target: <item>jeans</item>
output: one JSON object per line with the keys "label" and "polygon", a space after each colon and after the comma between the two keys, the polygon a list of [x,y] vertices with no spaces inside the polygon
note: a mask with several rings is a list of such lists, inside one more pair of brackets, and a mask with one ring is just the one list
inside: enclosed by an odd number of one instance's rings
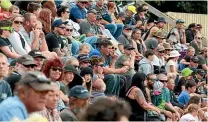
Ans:
{"label": "jeans", "polygon": [[108,29],[115,39],[116,39],[121,35],[123,28],[124,25],[122,24],[107,24],[106,23],[105,28]]}
{"label": "jeans", "polygon": [[108,74],[104,76],[104,81],[106,85],[106,89],[105,92],[106,96],[114,96],[118,97],[119,96],[120,88],[120,82],[116,75],[117,74]]}

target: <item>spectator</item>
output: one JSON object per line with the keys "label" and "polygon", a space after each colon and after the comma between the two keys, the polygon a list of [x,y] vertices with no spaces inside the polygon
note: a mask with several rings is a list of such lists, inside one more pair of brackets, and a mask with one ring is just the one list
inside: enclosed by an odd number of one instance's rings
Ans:
{"label": "spectator", "polygon": [[164,73],[165,71],[165,66],[166,64],[164,56],[165,50],[166,49],[162,46],[158,46],[157,50],[156,55],[154,55],[153,65],[154,67],[154,72],[155,74]]}
{"label": "spectator", "polygon": [[193,56],[190,60],[190,63],[188,67],[189,68],[193,71],[194,75],[197,71],[198,64],[199,62],[199,58],[198,60],[197,56]]}
{"label": "spectator", "polygon": [[163,45],[165,49],[165,56],[164,57],[166,62],[168,58],[170,54],[170,53],[173,49],[170,44],[171,43],[163,43]]}
{"label": "spectator", "polygon": [[185,108],[189,108],[187,107],[192,104],[196,104],[199,105],[200,109],[201,107],[201,101],[202,99],[200,95],[194,95],[196,96],[191,96],[190,99],[187,104]]}
{"label": "spectator", "polygon": [[188,109],[187,114],[186,114],[181,117],[179,122],[186,122],[195,121],[199,121],[196,119],[199,108],[200,107],[196,104],[190,104],[188,107]]}
{"label": "spectator", "polygon": [[70,19],[69,18],[70,12],[67,6],[61,6],[57,11],[57,16],[58,18],[56,19],[62,19],[62,21],[67,21],[68,23],[67,24],[72,27],[73,31],[72,32],[72,37],[77,38],[81,35],[80,34],[79,32],[80,28],[79,24],[75,22]]}
{"label": "spectator", "polygon": [[[89,106],[84,112],[81,116],[80,120],[83,121],[128,121],[128,119],[130,115],[130,108],[128,104],[127,103],[120,100],[116,100],[108,98],[101,98],[97,100],[96,100],[94,104],[89,105]],[[108,114],[111,113],[111,115]],[[112,104],[107,104],[110,103]]]}
{"label": "spectator", "polygon": [[160,19],[159,17],[157,21],[155,26],[154,24],[146,33],[143,40],[144,40],[144,41],[153,37],[153,33],[154,35],[156,31],[157,33],[158,30],[162,30],[164,26],[166,23],[165,19],[162,17],[160,17]]}
{"label": "spectator", "polygon": [[199,55],[197,56],[199,60],[199,64],[198,69],[204,69],[202,70],[208,71],[208,66],[207,53],[207,47],[203,47],[205,48],[202,48],[201,55]]}
{"label": "spectator", "polygon": [[1,95],[0,99],[0,103],[8,97],[12,96],[12,93],[9,83],[4,80],[4,77],[6,77],[9,70],[7,57],[3,54],[1,52],[0,55],[0,65],[1,63],[0,68],[0,97]]}
{"label": "spectator", "polygon": [[69,59],[65,62],[65,65],[70,65],[70,64],[74,66],[78,71],[79,69],[79,62],[77,58],[70,56],[72,57],[67,58]]}
{"label": "spectator", "polygon": [[46,102],[45,108],[41,111],[37,113],[41,114],[44,117],[46,117],[48,121],[53,121],[60,122],[62,121],[60,117],[60,114],[56,108],[60,95],[59,89],[55,83],[52,83],[52,89],[54,90],[50,91],[49,90],[48,96]]}
{"label": "spectator", "polygon": [[[32,29],[35,27],[37,19],[36,15],[32,13],[27,13],[24,15],[24,19],[25,19],[23,24],[23,28],[20,29],[20,31],[26,40],[29,45],[33,44],[31,43],[33,42],[37,42],[35,41],[39,40],[39,38],[40,34],[38,30],[36,30],[36,31]],[[34,40],[31,40],[30,37],[30,32],[33,31],[34,35]]]}
{"label": "spectator", "polygon": [[13,5],[9,8],[9,12],[10,12],[12,16],[16,14],[19,14],[20,12],[19,7],[14,5]]}
{"label": "spectator", "polygon": [[193,75],[193,79],[197,84],[197,91],[196,92],[200,94],[206,93],[205,92],[204,90],[206,83],[205,79],[206,81],[205,77],[206,73],[203,69],[198,69],[196,73],[196,74]]}
{"label": "spectator", "polygon": [[144,58],[142,58],[139,62],[138,67],[138,71],[144,73],[146,75],[154,72],[154,68],[152,64],[152,62],[154,59],[154,54],[153,50],[147,50],[145,53]]}
{"label": "spectator", "polygon": [[178,100],[180,104],[185,105],[187,104],[190,98],[190,94],[195,92],[196,90],[196,88],[197,84],[192,80],[187,80],[185,86],[185,90],[181,92],[178,98]]}
{"label": "spectator", "polygon": [[124,24],[125,20],[126,16],[127,17],[125,12],[119,12],[117,16],[117,20],[116,18],[115,22],[120,24]]}
{"label": "spectator", "polygon": [[79,73],[75,67],[71,65],[67,65],[65,66],[64,67],[63,79],[60,83],[60,90],[66,95],[68,95],[68,91],[73,87],[76,85],[81,85],[83,84],[83,80],[79,74]]}
{"label": "spectator", "polygon": [[199,53],[202,48],[202,35],[198,33],[194,36],[194,39],[190,42],[190,46],[192,46],[195,50],[195,55],[199,55]]}
{"label": "spectator", "polygon": [[190,23],[188,27],[185,31],[186,37],[186,42],[189,43],[193,40],[194,40],[194,36],[196,32],[196,24],[195,23],[191,23],[191,25]]}
{"label": "spectator", "polygon": [[192,58],[195,54],[195,49],[191,46],[189,46],[187,50],[187,53],[185,57],[182,58],[184,59],[181,59],[180,63],[185,65],[186,68],[190,63],[191,56]]}
{"label": "spectator", "polygon": [[70,19],[75,22],[80,23],[86,18],[86,14],[85,5],[87,2],[87,0],[79,0],[75,3],[77,4],[71,8],[70,13]]}
{"label": "spectator", "polygon": [[36,65],[33,58],[29,55],[24,55],[20,57],[15,60],[16,62],[14,66],[14,70],[12,74],[5,79],[10,85],[12,92],[13,94],[15,89],[15,84],[20,81],[21,76],[25,74],[25,73],[30,71],[34,71]]}
{"label": "spectator", "polygon": [[98,0],[96,3],[95,10],[99,11],[98,12],[98,15],[102,17],[102,19],[100,23],[105,26],[105,28],[109,30],[112,36],[116,39],[121,35],[123,27],[123,24],[114,24],[116,23],[112,21],[112,18],[109,13],[106,6],[104,6],[104,1],[102,0]]}
{"label": "spectator", "polygon": [[153,34],[153,37],[148,39],[145,41],[145,46],[146,44],[147,49],[151,49],[155,51],[157,51],[158,44],[159,46],[162,42],[163,44],[163,39],[165,39],[164,33],[160,30],[159,30],[157,31]]}
{"label": "spectator", "polygon": [[186,44],[186,39],[185,30],[183,28],[183,24],[185,23],[184,20],[180,19],[179,18],[176,22],[176,27],[172,28],[169,33],[167,37],[170,43],[172,43],[174,45],[178,43],[182,44]]}
{"label": "spectator", "polygon": [[175,83],[174,79],[170,78],[169,77],[167,84],[167,88],[169,89],[170,93],[170,103],[174,106],[181,107],[179,108],[183,109],[184,105],[183,105],[178,102],[174,92]]}
{"label": "spectator", "polygon": [[133,76],[136,72],[134,70],[135,57],[136,53],[134,51],[135,48],[133,47],[129,44],[128,44],[124,46],[124,54],[119,56],[115,64],[115,68],[122,68],[124,66],[128,66],[129,70],[125,73],[124,74],[128,75],[132,77],[133,77]]}
{"label": "spectator", "polygon": [[33,57],[34,58],[34,62],[37,66],[35,68],[36,71],[42,71],[44,60],[45,62],[46,57],[44,56],[43,55],[39,50],[32,50],[27,54]]}
{"label": "spectator", "polygon": [[2,20],[1,22],[0,20],[0,41],[1,39],[0,44],[0,52],[4,54],[9,58],[8,60],[10,63],[12,59],[20,57],[20,55],[15,52],[11,44],[8,39],[10,36],[12,32],[13,34],[14,29],[12,27],[12,23],[10,21],[6,20]]}
{"label": "spectator", "polygon": [[[148,119],[146,119],[145,114],[147,114],[147,110],[151,110],[157,112],[158,114],[160,113],[159,109],[158,109],[150,104],[147,103],[147,95],[145,89],[145,84],[146,86],[145,79],[145,74],[143,73],[137,73],[133,76],[132,81],[132,83],[128,90],[128,92],[126,94],[126,99],[130,104],[132,108],[132,112],[133,114],[131,115],[129,120],[132,121],[148,121]],[[151,121],[150,119],[149,121]],[[139,81],[141,82],[138,82]]]}
{"label": "spectator", "polygon": [[147,22],[148,18],[146,17],[148,10],[148,5],[146,4],[142,4],[141,6],[137,8],[137,12],[134,17],[138,24],[138,22],[139,20],[141,24],[147,24]]}
{"label": "spectator", "polygon": [[119,36],[117,40],[118,40],[118,42],[124,45],[131,44],[132,46],[132,42],[133,43],[131,39],[132,33],[132,29],[130,25],[125,25],[123,28],[122,34]]}
{"label": "spectator", "polygon": [[84,54],[89,55],[90,51],[90,47],[86,44],[84,43],[80,46],[79,51],[79,55],[82,54]]}
{"label": "spectator", "polygon": [[45,35],[49,33],[50,31],[51,33],[51,23],[52,19],[51,21],[52,15],[52,13],[49,9],[45,8],[41,10],[39,14],[38,19],[42,24],[43,28],[43,31]]}
{"label": "spectator", "polygon": [[193,71],[188,68],[184,68],[186,69],[183,69],[181,73],[182,75],[182,77],[178,80],[180,81],[176,82],[176,84],[174,85],[176,85],[174,90],[175,92],[175,94],[179,94],[183,91],[185,90],[185,86],[187,82],[187,80],[191,80],[192,79],[192,75]]}
{"label": "spectator", "polygon": [[15,117],[22,120],[26,119],[29,115],[31,113],[43,110],[46,104],[47,99],[47,95],[50,90],[53,90],[51,86],[51,81],[48,80],[45,76],[45,75],[39,72],[29,72],[23,75],[21,79],[17,86],[16,93],[15,91],[16,95],[14,97],[10,97],[4,101],[0,104],[0,113],[1,113],[0,117],[0,121],[10,121]]}
{"label": "spectator", "polygon": [[65,108],[61,113],[60,115],[63,122],[64,121],[77,121],[78,119],[77,120],[77,115],[81,113],[86,107],[87,106],[90,95],[90,94],[86,88],[80,85],[76,85],[78,86],[74,86],[70,91],[68,96],[69,98],[69,108]]}
{"label": "spectator", "polygon": [[46,1],[42,3],[43,10],[45,8],[49,9],[52,13],[52,22],[56,16],[57,10],[56,5],[54,0],[49,0],[51,1]]}
{"label": "spectator", "polygon": [[66,47],[66,45],[64,45],[63,40],[59,37],[62,35],[64,35],[65,28],[65,24],[67,24],[67,22],[64,22],[60,19],[55,20],[52,24],[52,30],[54,30],[46,35],[46,40],[48,47],[49,51],[51,51],[52,53],[52,51],[57,53],[57,55],[59,55],[61,57],[65,56],[67,54],[67,50],[68,50]]}
{"label": "spectator", "polygon": [[79,54],[77,58],[79,61],[79,66],[81,70],[82,68],[90,66],[90,60],[88,56],[89,55],[84,54],[80,54],[80,56]]}
{"label": "spectator", "polygon": [[22,25],[24,21],[24,19],[22,15],[16,14],[16,16],[15,14],[11,20],[12,22],[12,27],[14,28],[14,32],[10,35],[9,40],[12,45],[12,47],[14,47],[15,52],[19,54],[20,55],[24,55],[28,53],[31,49],[31,48],[28,44],[26,40],[20,31],[20,28],[22,28]]}
{"label": "spectator", "polygon": [[142,32],[139,28],[135,28],[132,33],[132,41],[134,46],[135,44],[135,51],[138,55],[139,52],[141,55],[145,55],[144,54],[147,49],[145,44],[142,38],[141,37]]}
{"label": "spectator", "polygon": [[202,25],[200,24],[196,24],[196,28],[197,32],[201,33]]}
{"label": "spectator", "polygon": [[81,70],[80,75],[83,79],[83,83],[82,86],[86,87],[89,92],[91,93],[92,87],[92,79],[94,72],[93,74],[93,69],[90,67],[83,67]]}
{"label": "spectator", "polygon": [[28,4],[27,7],[27,11],[36,15],[36,17],[38,17],[41,10],[42,9],[40,4],[32,2]]}
{"label": "spectator", "polygon": [[126,17],[124,22],[125,26],[127,24],[132,25],[136,25],[137,23],[134,17],[134,16],[136,13],[136,7],[131,5],[130,5],[128,6],[127,7],[127,8],[125,12],[126,12]]}

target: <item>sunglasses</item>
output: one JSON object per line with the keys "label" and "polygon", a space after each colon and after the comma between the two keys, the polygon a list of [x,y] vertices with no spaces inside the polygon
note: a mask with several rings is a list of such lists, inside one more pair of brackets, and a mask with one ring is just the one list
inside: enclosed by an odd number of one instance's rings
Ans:
{"label": "sunglasses", "polygon": [[62,68],[54,67],[50,68],[54,71],[57,71],[62,72]]}
{"label": "sunglasses", "polygon": [[87,4],[89,2],[80,2],[83,4]]}
{"label": "sunglasses", "polygon": [[100,64],[96,66],[104,67],[104,64]]}
{"label": "sunglasses", "polygon": [[65,27],[64,26],[60,26],[57,28],[65,29]]}
{"label": "sunglasses", "polygon": [[66,31],[68,31],[72,32],[74,30],[72,29],[66,29]]}
{"label": "sunglasses", "polygon": [[165,53],[165,51],[159,51],[159,53]]}
{"label": "sunglasses", "polygon": [[197,39],[201,40],[202,38],[201,37],[197,37]]}
{"label": "sunglasses", "polygon": [[91,62],[87,61],[83,61],[83,63],[84,63],[86,64]]}
{"label": "sunglasses", "polygon": [[33,65],[25,65],[23,64],[24,67],[29,68],[35,68],[37,66]]}
{"label": "sunglasses", "polygon": [[148,11],[148,9],[143,9],[143,11]]}
{"label": "sunglasses", "polygon": [[0,29],[5,30],[7,30],[11,32],[12,34],[14,32],[14,28],[12,27],[0,27]]}
{"label": "sunglasses", "polygon": [[167,51],[172,51],[172,49],[164,49]]}
{"label": "sunglasses", "polygon": [[111,48],[117,50],[117,48],[113,47]]}
{"label": "sunglasses", "polygon": [[79,68],[79,66],[77,65],[72,65],[76,68]]}
{"label": "sunglasses", "polygon": [[161,80],[159,81],[163,83],[166,82],[167,83],[169,81],[165,80]]}
{"label": "sunglasses", "polygon": [[65,11],[65,12],[70,13],[69,11]]}
{"label": "sunglasses", "polygon": [[24,23],[21,21],[14,21],[15,24],[19,24],[22,25]]}

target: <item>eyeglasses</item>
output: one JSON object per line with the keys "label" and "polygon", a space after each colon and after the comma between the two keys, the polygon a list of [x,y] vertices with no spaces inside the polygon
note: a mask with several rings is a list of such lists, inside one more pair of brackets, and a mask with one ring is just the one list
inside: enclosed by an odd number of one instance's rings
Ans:
{"label": "eyeglasses", "polygon": [[66,29],[66,31],[68,31],[72,32],[74,30],[72,29]]}
{"label": "eyeglasses", "polygon": [[172,49],[164,49],[167,51],[172,51]]}
{"label": "eyeglasses", "polygon": [[104,64],[100,64],[96,66],[104,67]]}
{"label": "eyeglasses", "polygon": [[62,68],[56,67],[54,67],[50,68],[54,71],[57,71],[62,72]]}
{"label": "eyeglasses", "polygon": [[19,24],[22,25],[24,23],[21,21],[14,21],[15,24]]}
{"label": "eyeglasses", "polygon": [[24,67],[29,68],[35,68],[37,66],[33,65],[25,65],[23,64]]}
{"label": "eyeglasses", "polygon": [[159,81],[163,83],[166,82],[167,83],[169,81],[165,80],[161,80]]}
{"label": "eyeglasses", "polygon": [[81,2],[79,3],[85,4],[89,3],[87,2]]}
{"label": "eyeglasses", "polygon": [[160,53],[165,53],[165,51],[157,51]]}
{"label": "eyeglasses", "polygon": [[64,26],[60,26],[57,28],[65,29],[65,27]]}
{"label": "eyeglasses", "polygon": [[114,47],[110,48],[113,49],[117,50],[118,49]]}
{"label": "eyeglasses", "polygon": [[0,29],[5,30],[7,30],[11,32],[12,34],[14,32],[14,28],[12,27],[0,27]]}

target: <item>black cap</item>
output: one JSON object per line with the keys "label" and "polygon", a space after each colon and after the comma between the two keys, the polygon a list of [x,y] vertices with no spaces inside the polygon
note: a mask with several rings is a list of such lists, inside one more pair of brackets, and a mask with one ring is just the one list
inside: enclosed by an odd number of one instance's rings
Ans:
{"label": "black cap", "polygon": [[84,77],[84,75],[89,74],[93,77],[93,69],[90,67],[86,67],[82,68],[82,69],[80,73],[81,76]]}
{"label": "black cap", "polygon": [[132,30],[132,27],[131,26],[127,24],[127,25],[124,26],[123,29],[130,30]]}
{"label": "black cap", "polygon": [[64,71],[67,72],[71,72],[78,75],[79,74],[76,68],[72,65],[67,65],[64,67]]}
{"label": "black cap", "polygon": [[128,45],[124,45],[124,49],[130,50],[134,50],[135,48],[130,44],[126,44]]}
{"label": "black cap", "polygon": [[86,54],[80,54],[80,56],[79,54],[77,58],[79,62],[88,61],[90,61],[90,59],[88,55]]}
{"label": "black cap", "polygon": [[190,59],[190,60],[195,63],[198,63],[199,61],[198,57],[195,56]]}
{"label": "black cap", "polygon": [[202,76],[206,74],[206,72],[202,69],[198,69],[197,72],[197,74],[203,75]]}
{"label": "black cap", "polygon": [[32,50],[27,54],[33,57],[34,58],[38,57],[46,59],[46,57],[42,55],[42,53],[38,50]]}
{"label": "black cap", "polygon": [[58,19],[54,21],[53,21],[52,25],[52,29],[54,29],[54,28],[59,26],[63,24],[67,24],[69,22],[67,21],[63,22],[62,19]]}

